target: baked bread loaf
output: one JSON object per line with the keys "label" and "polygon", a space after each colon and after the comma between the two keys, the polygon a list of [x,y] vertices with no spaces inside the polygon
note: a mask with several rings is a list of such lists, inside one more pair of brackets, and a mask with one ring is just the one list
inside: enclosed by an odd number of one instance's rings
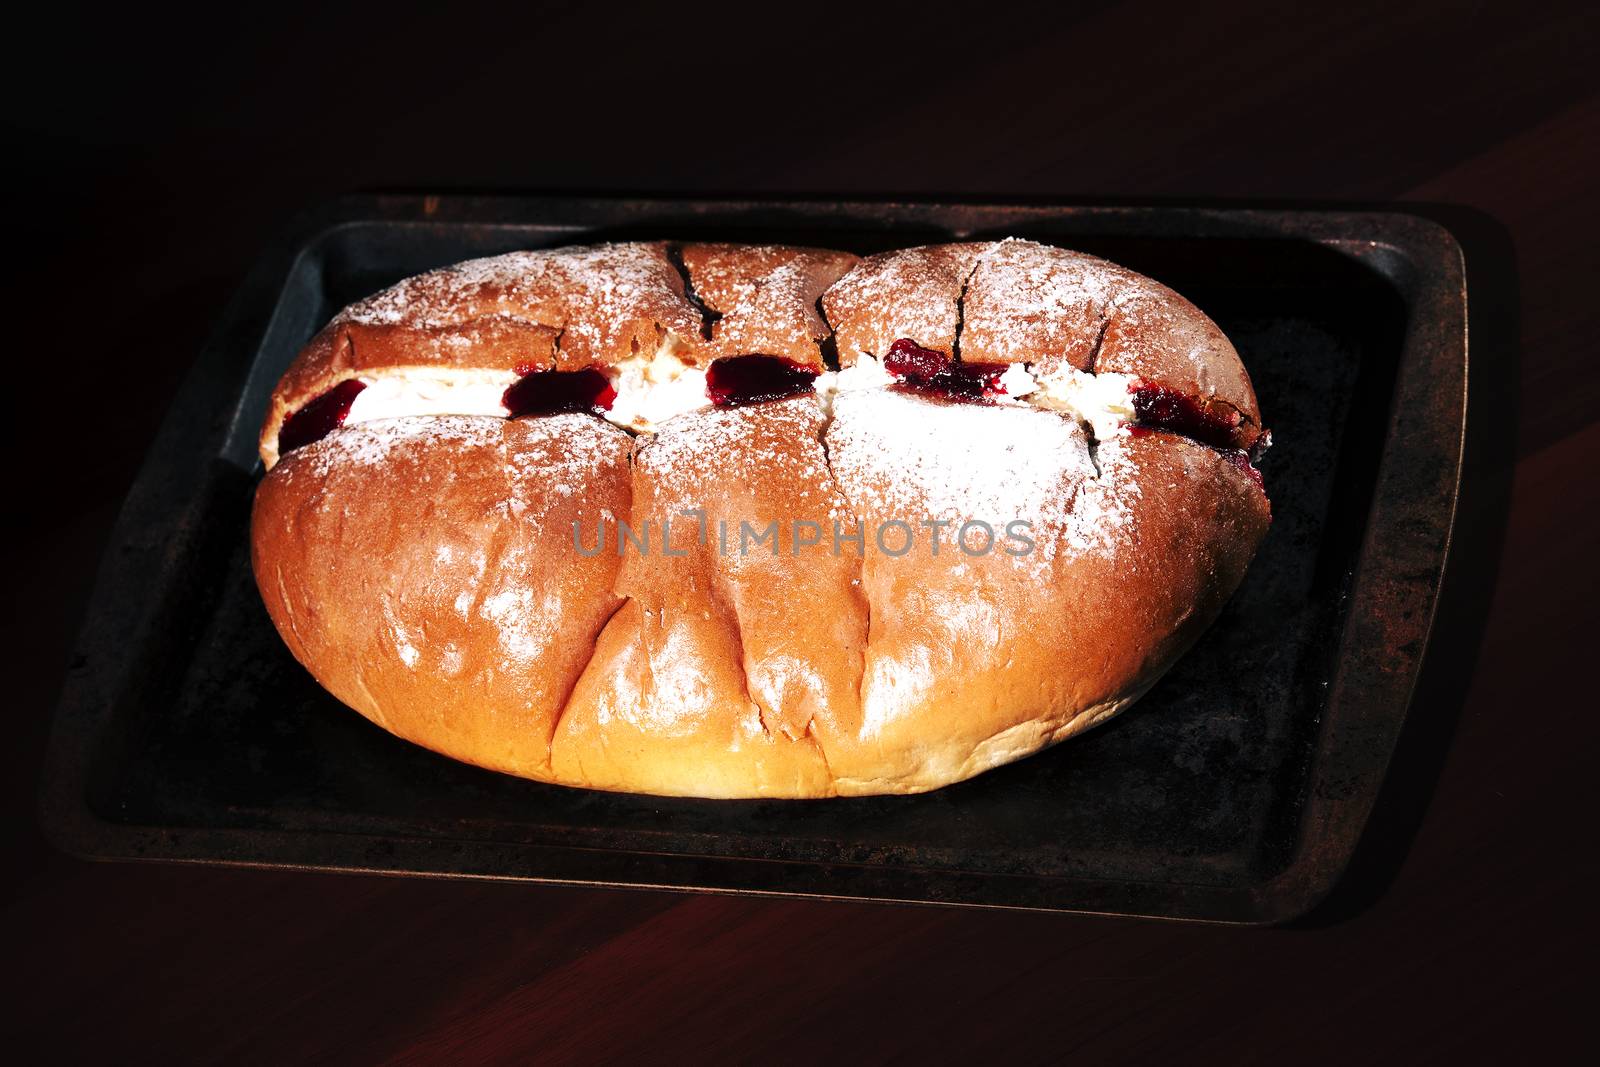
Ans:
{"label": "baked bread loaf", "polygon": [[544,782],[663,795],[804,798],[927,791],[1024,756],[1109,718],[1137,699],[1201,633],[1239,583],[1271,519],[1255,459],[1268,442],[1248,375],[1224,334],[1195,307],[1159,283],[1094,257],[1019,239],[913,248],[871,256],[793,247],[642,243],[519,252],[419,275],[343,310],[309,342],[275,388],[261,434],[262,478],[252,516],[253,567],[266,608],[294,656],[335,696],[392,733],[462,761]]}

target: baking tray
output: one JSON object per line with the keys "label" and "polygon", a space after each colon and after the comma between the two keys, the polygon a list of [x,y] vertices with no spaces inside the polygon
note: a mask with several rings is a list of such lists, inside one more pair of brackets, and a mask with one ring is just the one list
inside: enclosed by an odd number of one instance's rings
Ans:
{"label": "baking tray", "polygon": [[[1451,531],[1461,458],[1466,396],[1466,304],[1461,251],[1447,230],[1408,214],[947,204],[384,196],[341,199],[305,217],[256,266],[178,395],[116,525],[54,723],[41,800],[45,829],[62,848],[84,856],[1145,915],[1242,923],[1280,922],[1302,914],[1326,894],[1349,859],[1385,773],[1424,652]],[[463,766],[395,739],[328,697],[293,660],[272,629],[249,576],[246,522],[259,467],[254,442],[269,391],[298,348],[343,304],[424,268],[517,248],[628,237],[788,241],[865,251],[1002,234],[1031,237],[1103,255],[1174,286],[1221,323],[1249,366],[1277,444],[1262,464],[1276,520],[1240,591],[1200,643],[1127,715],[1051,751],[928,795],[801,802],[669,800],[539,785]]]}

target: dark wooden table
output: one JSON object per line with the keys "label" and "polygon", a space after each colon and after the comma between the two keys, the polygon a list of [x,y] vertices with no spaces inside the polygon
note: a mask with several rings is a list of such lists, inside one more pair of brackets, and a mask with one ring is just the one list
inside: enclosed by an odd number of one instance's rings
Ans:
{"label": "dark wooden table", "polygon": [[[1596,611],[1600,438],[1597,18],[1581,6],[1386,3],[1294,12],[1278,2],[1216,12],[1209,5],[1101,3],[1004,20],[995,7],[929,5],[880,19],[862,5],[699,16],[677,6],[657,15],[570,5],[473,17],[439,4],[361,14],[285,6],[173,28],[137,5],[114,17],[37,9],[8,28],[20,61],[6,68],[9,260],[5,506],[8,690],[4,1026],[7,1046],[71,1060],[694,1059],[1193,1059],[1229,1062],[1487,1061],[1580,1047],[1592,1008]],[[1294,928],[1245,930],[1101,919],[78,862],[51,852],[32,815],[43,735],[108,525],[174,386],[254,253],[294,210],[342,190],[379,189],[911,193],[1133,200],[1416,203],[1457,228],[1468,248],[1473,307],[1474,435],[1461,531],[1434,650],[1385,795],[1353,869],[1327,905]]]}

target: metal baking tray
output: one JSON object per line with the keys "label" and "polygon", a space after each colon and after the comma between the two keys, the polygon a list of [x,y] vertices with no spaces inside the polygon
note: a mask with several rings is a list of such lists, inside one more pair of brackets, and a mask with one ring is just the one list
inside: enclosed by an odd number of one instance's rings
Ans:
{"label": "metal baking tray", "polygon": [[[1446,229],[1411,214],[866,202],[376,196],[340,200],[306,216],[256,266],[182,388],[117,522],[54,723],[41,801],[46,832],[64,849],[85,856],[1143,915],[1243,923],[1283,921],[1303,914],[1327,893],[1350,857],[1384,777],[1426,645],[1451,531],[1461,460],[1466,398],[1466,304],[1461,250]],[[342,305],[409,274],[465,258],[542,245],[635,238],[779,241],[870,251],[941,240],[1022,235],[1103,255],[1174,286],[1220,322],[1246,361],[1277,444],[1262,463],[1276,520],[1242,587],[1209,633],[1138,705],[1112,723],[1027,760],[928,795],[801,802],[709,801],[610,794],[531,783],[464,766],[393,738],[327,696],[293,660],[271,627],[250,577],[246,522],[259,468],[254,442],[269,391],[298,348]]]}

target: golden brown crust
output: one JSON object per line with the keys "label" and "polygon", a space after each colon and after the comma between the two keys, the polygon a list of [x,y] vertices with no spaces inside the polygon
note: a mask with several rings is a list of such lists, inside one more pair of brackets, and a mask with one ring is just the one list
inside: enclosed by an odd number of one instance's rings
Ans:
{"label": "golden brown crust", "polygon": [[1061,360],[1082,371],[1091,365],[1105,318],[1111,313],[1113,296],[1122,288],[1122,278],[1110,272],[1117,269],[1093,257],[1027,241],[1003,241],[984,247],[968,280],[963,305],[962,359],[981,363],[1052,362]]}
{"label": "golden brown crust", "polygon": [[688,244],[680,252],[694,295],[711,311],[710,336],[704,347],[712,359],[753,354],[778,356],[820,371],[824,366],[820,345],[830,332],[816,305],[825,291],[859,260],[854,254],[811,248],[717,244]]}
{"label": "golden brown crust", "polygon": [[923,347],[951,354],[955,349],[960,318],[960,302],[963,288],[986,244],[971,243],[930,246],[885,252],[866,257],[840,279],[821,297],[829,324],[833,327],[840,364],[851,367],[862,353],[882,357],[896,340],[907,337]]}
{"label": "golden brown crust", "polygon": [[[869,541],[862,577],[872,623],[862,686],[864,722],[858,735],[826,748],[839,792],[895,792],[925,789],[970,776],[1078,731],[1137,697],[1211,620],[1238,582],[1269,520],[1266,498],[1252,480],[1213,450],[1169,435],[1126,436],[1101,444],[1092,459],[1079,427],[1053,412],[937,402],[890,391],[840,399],[827,438],[832,464],[853,511],[872,528],[909,515],[951,519],[939,557],[932,553],[933,529],[909,552]],[[1000,550],[975,555],[988,536],[975,525],[958,544],[962,522],[982,520],[1001,538],[1009,521],[1022,520],[1032,548],[1013,538]]]}
{"label": "golden brown crust", "polygon": [[[834,790],[823,748],[829,737],[859,721],[859,683],[866,628],[865,604],[857,587],[858,562],[803,543],[831,535],[834,520],[850,521],[822,450],[823,413],[811,396],[679,417],[635,453],[633,523],[658,537],[651,553],[629,552],[617,586],[630,605],[613,620],[561,723],[552,758],[557,775],[597,787],[626,790],[648,780],[656,791],[708,796],[823,796]],[[658,539],[670,531],[670,556]]]}
{"label": "golden brown crust", "polygon": [[[1271,518],[1266,496],[1240,459],[1170,434],[1136,431],[1093,443],[1070,416],[1020,405],[952,403],[879,387],[838,394],[829,412],[814,396],[679,416],[637,440],[587,414],[528,419],[410,417],[348,426],[283,458],[260,485],[253,522],[254,566],[268,610],[295,656],[335,695],[394,733],[468,762],[563,784],[663,794],[800,797],[922,791],[978,774],[1091,726],[1135,700],[1206,627],[1239,582]],[[689,245],[674,251],[713,320],[709,342],[665,245],[579,251],[592,269],[633,278],[626,299],[596,297],[606,286],[555,255],[423,277],[350,309],[314,340],[280,385],[263,442],[287,413],[344,377],[416,366],[502,369],[529,352],[535,368],[623,362],[672,333],[691,362],[757,350],[813,365],[828,326],[813,314],[819,292],[845,363],[903,337],[977,361],[1049,363],[1135,375],[1260,421],[1248,378],[1222,333],[1177,294],[1101,260],[1021,241],[922,248],[865,259],[807,249]],[[970,555],[962,522],[989,522],[991,549]],[[619,520],[635,538],[619,553]]]}
{"label": "golden brown crust", "polygon": [[1217,325],[1179,294],[1152,283],[1131,292],[1108,319],[1092,371],[1131,374],[1207,403],[1227,405],[1238,411],[1244,420],[1250,443],[1262,428],[1261,415],[1249,376],[1233,347]]}
{"label": "golden brown crust", "polygon": [[589,535],[629,509],[628,435],[585,415],[536,420],[448,417],[388,420],[354,426],[290,454],[267,475],[258,489],[252,520],[253,566],[268,611],[295,657],[334,695],[391,732],[457,759],[527,777],[547,779],[550,738],[564,702],[587,661],[601,627],[621,603],[612,589],[619,562],[613,553],[586,558],[573,550],[571,524],[582,521]]}

